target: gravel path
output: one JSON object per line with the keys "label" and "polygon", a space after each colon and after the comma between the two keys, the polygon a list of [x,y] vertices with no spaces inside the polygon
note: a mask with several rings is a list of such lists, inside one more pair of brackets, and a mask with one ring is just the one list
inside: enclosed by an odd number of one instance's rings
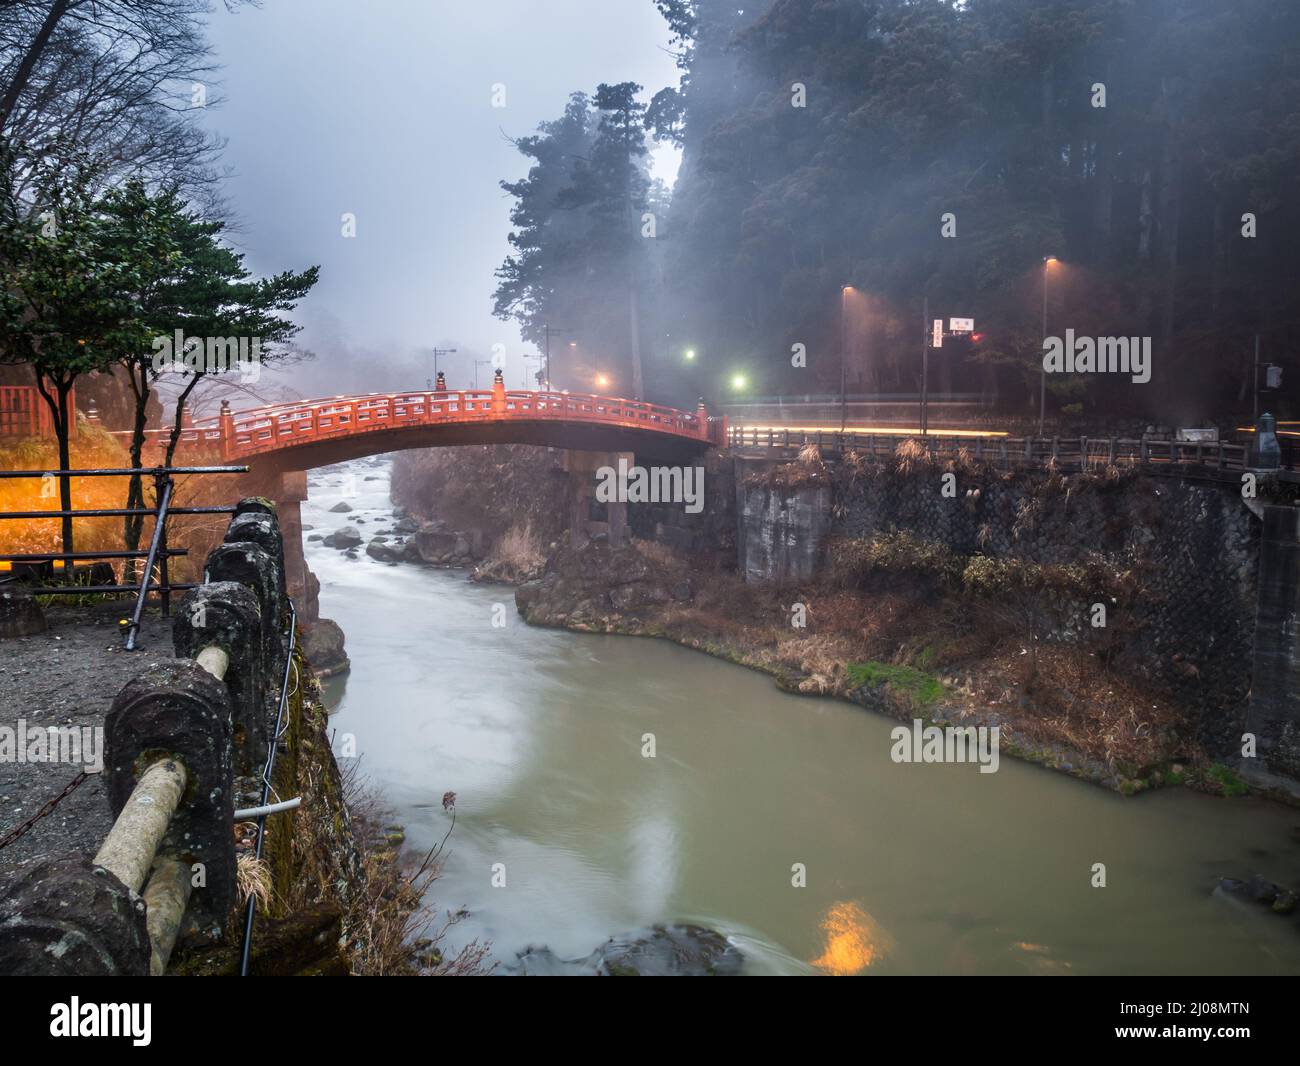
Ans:
{"label": "gravel path", "polygon": [[[85,607],[56,607],[45,610],[49,629],[43,634],[0,641],[0,839],[56,796],[84,767],[76,762],[19,762],[4,741],[23,719],[28,733],[53,726],[100,727],[119,689],[150,664],[172,656],[171,623],[152,611],[147,614],[134,653],[125,652],[118,620],[129,613],[132,605],[124,601]],[[94,855],[112,823],[100,776],[93,774],[18,840],[0,849],[0,899],[8,882],[36,861],[54,853],[79,852]],[[101,733],[94,749],[102,755]]]}

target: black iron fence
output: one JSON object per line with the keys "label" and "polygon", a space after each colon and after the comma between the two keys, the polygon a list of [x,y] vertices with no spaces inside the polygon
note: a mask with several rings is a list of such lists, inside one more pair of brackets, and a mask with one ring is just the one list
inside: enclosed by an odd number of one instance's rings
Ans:
{"label": "black iron fence", "polygon": [[[0,470],[0,479],[60,480],[75,477],[152,477],[154,484],[154,506],[133,508],[85,508],[0,512],[0,520],[32,520],[105,517],[152,516],[155,520],[148,548],[132,550],[76,551],[0,554],[0,561],[10,564],[10,572],[0,580],[21,582],[29,593],[49,596],[135,593],[136,599],[131,618],[125,628],[126,650],[134,650],[147,597],[154,592],[160,596],[164,616],[170,614],[171,594],[194,588],[194,583],[177,583],[170,581],[169,559],[188,554],[188,549],[167,546],[167,520],[175,515],[234,514],[234,506],[173,507],[174,475],[247,473],[248,466],[202,466],[192,467],[109,468],[58,470]],[[53,583],[56,566],[61,566],[66,577],[74,574],[77,564],[136,559],[146,560],[139,582],[119,583],[109,567],[106,571],[114,580],[105,582],[92,565],[89,583]]]}

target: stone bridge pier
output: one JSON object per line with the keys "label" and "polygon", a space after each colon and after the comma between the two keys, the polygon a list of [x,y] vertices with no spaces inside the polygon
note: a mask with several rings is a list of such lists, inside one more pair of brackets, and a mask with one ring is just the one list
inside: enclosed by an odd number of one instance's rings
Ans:
{"label": "stone bridge pier", "polygon": [[285,573],[287,591],[302,619],[309,623],[317,620],[318,606],[312,579],[306,565],[303,543],[301,503],[308,498],[306,471],[289,471],[279,475],[279,492],[274,496],[284,543]]}
{"label": "stone bridge pier", "polygon": [[630,467],[635,464],[635,455],[630,452],[599,452],[567,450],[565,454],[565,468],[568,473],[568,505],[570,544],[575,547],[585,546],[594,536],[605,534],[611,547],[622,547],[628,542],[628,506],[626,501],[615,500],[604,503],[606,517],[602,520],[591,518],[591,504],[596,492],[598,472],[603,466],[618,470],[620,458]]}

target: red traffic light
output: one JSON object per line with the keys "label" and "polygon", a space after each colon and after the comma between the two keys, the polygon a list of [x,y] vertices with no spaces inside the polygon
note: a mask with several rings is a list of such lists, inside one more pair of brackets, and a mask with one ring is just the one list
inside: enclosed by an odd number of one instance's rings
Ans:
{"label": "red traffic light", "polygon": [[973,343],[979,343],[986,336],[980,332],[974,332],[970,334],[970,341]]}

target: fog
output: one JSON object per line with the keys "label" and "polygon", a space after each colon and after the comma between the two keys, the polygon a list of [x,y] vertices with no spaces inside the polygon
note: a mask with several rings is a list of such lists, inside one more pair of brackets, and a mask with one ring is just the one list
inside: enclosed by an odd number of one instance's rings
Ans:
{"label": "fog", "polygon": [[[517,326],[491,317],[493,273],[508,252],[510,200],[497,183],[525,175],[527,164],[510,142],[560,113],[571,91],[629,79],[645,85],[645,98],[677,79],[665,24],[649,0],[502,0],[473,4],[418,0],[276,0],[262,8],[214,11],[208,33],[222,71],[205,123],[228,141],[221,161],[231,170],[222,190],[240,230],[235,238],[257,274],[321,265],[321,281],[293,316],[305,327],[297,340],[317,357],[267,379],[292,377],[292,391],[304,395],[423,387],[432,370],[432,346],[458,349],[440,362],[451,385],[469,386],[476,361],[490,358],[495,344],[505,345],[505,378],[512,387],[523,386],[529,365]],[[655,175],[672,180],[678,152],[665,146],[654,150]],[[343,213],[356,215],[355,238],[341,236]],[[492,107],[493,85],[505,88],[505,107]]]}

